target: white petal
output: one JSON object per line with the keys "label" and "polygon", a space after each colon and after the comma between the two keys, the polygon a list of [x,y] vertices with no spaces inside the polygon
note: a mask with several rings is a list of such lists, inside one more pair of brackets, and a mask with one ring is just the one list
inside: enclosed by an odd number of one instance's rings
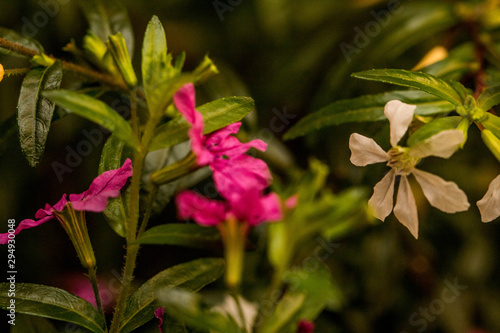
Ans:
{"label": "white petal", "polygon": [[393,198],[395,178],[395,171],[391,169],[391,171],[386,174],[383,179],[376,184],[374,188],[374,192],[368,203],[375,217],[383,221],[391,213],[393,206]]}
{"label": "white petal", "polygon": [[421,187],[425,196],[431,205],[447,213],[455,213],[461,211],[465,211],[470,207],[466,195],[454,182],[446,181],[439,177],[430,173],[415,169],[413,173]]}
{"label": "white petal", "polygon": [[404,226],[408,228],[412,235],[418,240],[418,218],[417,209],[414,197],[411,190],[410,185],[406,176],[402,175],[400,179],[400,182],[398,190],[396,206],[394,208],[394,213],[396,217]]}
{"label": "white petal", "polygon": [[463,143],[465,139],[463,132],[455,129],[445,130],[440,132],[410,148],[411,155],[421,158],[429,156],[436,156],[444,158],[449,158],[459,147]]}
{"label": "white petal", "polygon": [[404,103],[397,100],[391,100],[385,105],[384,112],[390,123],[390,141],[392,146],[395,147],[406,132],[413,118],[414,111],[416,107],[415,105],[409,105]]}
{"label": "white petal", "polygon": [[349,147],[351,151],[351,156],[350,160],[354,165],[359,166],[365,166],[369,164],[377,163],[381,162],[388,161],[388,154],[372,139],[364,136],[357,133],[353,133],[350,137],[349,142]]}
{"label": "white petal", "polygon": [[481,220],[484,222],[489,222],[497,218],[500,214],[500,174],[491,182],[488,188],[487,192],[482,199],[477,202],[477,205],[480,211],[481,215]]}

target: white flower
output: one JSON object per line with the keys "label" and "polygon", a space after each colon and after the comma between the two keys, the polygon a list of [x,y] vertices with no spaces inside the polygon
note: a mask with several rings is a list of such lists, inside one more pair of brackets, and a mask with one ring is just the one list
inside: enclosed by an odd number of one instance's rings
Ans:
{"label": "white flower", "polygon": [[390,141],[392,148],[386,153],[373,139],[354,133],[350,136],[349,145],[351,152],[351,162],[358,167],[381,162],[386,162],[391,169],[380,182],[375,185],[373,194],[369,201],[369,205],[377,218],[383,221],[393,210],[393,204],[394,188],[396,176],[400,176],[400,180],[394,212],[395,216],[403,225],[407,227],[414,237],[418,239],[418,218],[416,205],[407,176],[413,174],[420,185],[425,196],[431,205],[447,213],[453,213],[467,210],[469,205],[466,195],[455,183],[447,181],[435,175],[416,169],[415,165],[423,158],[429,156],[436,156],[448,159],[464,141],[464,134],[459,130],[444,130],[421,142],[411,147],[402,147],[397,145],[406,132],[413,118],[413,114],[416,106],[406,104],[396,100],[392,100],[385,105],[384,112],[390,123]]}
{"label": "white flower", "polygon": [[487,192],[482,199],[477,202],[477,205],[479,209],[481,214],[481,218],[482,222],[489,222],[497,218],[500,214],[500,174],[491,182],[488,188]]}

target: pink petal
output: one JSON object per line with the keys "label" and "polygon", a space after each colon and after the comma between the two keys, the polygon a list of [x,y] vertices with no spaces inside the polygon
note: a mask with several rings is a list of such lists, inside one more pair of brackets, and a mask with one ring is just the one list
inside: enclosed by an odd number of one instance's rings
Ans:
{"label": "pink petal", "polygon": [[235,194],[240,195],[250,189],[255,188],[258,190],[262,190],[269,186],[272,180],[272,176],[266,163],[263,161],[247,155],[240,155],[239,157],[231,159],[227,161],[221,160],[211,165],[213,172],[213,177],[217,190],[224,198],[228,199]]}
{"label": "pink petal", "polygon": [[418,219],[416,203],[410,187],[410,185],[406,176],[402,175],[400,179],[399,189],[398,190],[396,206],[394,208],[394,213],[396,217],[402,224],[408,228],[408,229],[417,240],[418,238]]}
{"label": "pink petal", "polygon": [[[62,211],[67,202],[65,193],[60,200],[53,206],[46,204],[45,209],[38,210],[35,216],[38,220],[26,219],[21,221],[15,230],[14,234],[17,235],[20,231],[38,226],[54,218],[52,214],[53,211]],[[9,233],[0,234],[0,244],[8,244],[8,237]]]}
{"label": "pink petal", "polygon": [[409,105],[404,103],[397,100],[391,100],[385,105],[384,112],[390,123],[390,141],[392,146],[395,147],[406,132],[413,118],[414,111],[416,107],[415,105]]}
{"label": "pink petal", "polygon": [[178,90],[173,97],[174,103],[176,107],[179,111],[186,119],[192,125],[196,123],[198,117],[197,112],[195,109],[195,91],[193,83],[187,83]]}
{"label": "pink petal", "polygon": [[279,197],[276,193],[272,193],[265,196],[261,196],[261,191],[254,188],[238,196],[234,196],[229,200],[231,208],[231,211],[238,221],[247,222],[253,226],[257,225],[265,221],[278,221],[282,219],[281,205],[281,201]]}
{"label": "pink petal", "polygon": [[206,143],[206,147],[214,154],[220,157],[224,156],[230,158],[236,157],[243,154],[252,147],[265,152],[267,145],[264,141],[258,139],[245,143],[241,143],[237,138],[229,135],[237,133],[241,125],[241,121],[230,125],[207,136]]}
{"label": "pink petal", "polygon": [[163,333],[162,324],[163,326],[163,319],[165,312],[163,307],[160,307],[155,310],[154,315],[158,320],[159,322],[158,329]]}
{"label": "pink petal", "polygon": [[286,199],[285,203],[285,207],[290,210],[296,207],[298,202],[298,195],[296,194]]}
{"label": "pink petal", "polygon": [[133,173],[131,160],[127,159],[119,169],[111,170],[104,172],[94,179],[88,190],[80,194],[70,194],[70,200],[75,210],[85,211],[100,212],[104,211],[106,207],[109,198],[119,196],[121,190]]}
{"label": "pink petal", "polygon": [[228,208],[226,203],[205,198],[193,191],[184,191],[177,196],[176,201],[179,217],[185,219],[191,218],[200,225],[210,226],[214,226],[226,220]]}
{"label": "pink petal", "polygon": [[364,136],[357,133],[353,133],[350,137],[349,142],[349,147],[351,151],[351,156],[350,160],[354,165],[359,166],[365,166],[371,164],[388,161],[389,158],[387,153],[372,139]]}
{"label": "pink petal", "polygon": [[298,325],[297,329],[297,333],[313,333],[315,328],[315,327],[314,323],[307,320],[301,320]]}
{"label": "pink petal", "polygon": [[446,181],[439,177],[430,173],[415,169],[413,174],[420,185],[426,198],[432,206],[437,208],[446,213],[454,213],[467,210],[469,206],[468,200],[466,195],[454,182]]}
{"label": "pink petal", "polygon": [[486,193],[481,200],[477,201],[477,205],[479,209],[481,214],[481,218],[482,222],[489,222],[497,218],[500,214],[500,174],[491,182]]}
{"label": "pink petal", "polygon": [[370,208],[371,208],[375,217],[383,221],[391,212],[393,208],[393,200],[395,177],[396,177],[395,172],[392,168],[384,177],[383,179],[376,184],[374,188],[374,192],[368,203]]}

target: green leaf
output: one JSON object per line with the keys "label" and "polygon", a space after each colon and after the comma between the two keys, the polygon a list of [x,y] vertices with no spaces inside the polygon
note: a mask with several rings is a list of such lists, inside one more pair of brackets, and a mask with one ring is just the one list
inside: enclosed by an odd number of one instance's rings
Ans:
{"label": "green leaf", "polygon": [[[111,135],[106,142],[103,148],[100,161],[98,172],[100,174],[106,171],[120,168],[123,164],[124,161],[132,156],[132,152],[125,144],[125,142],[114,135]],[[128,205],[130,193],[129,189],[121,192],[120,196],[109,199],[104,214],[108,223],[115,232],[122,237],[126,237],[126,224],[128,220]]]}
{"label": "green leaf", "polygon": [[208,329],[212,332],[227,333],[244,333],[231,317],[226,317],[221,313],[210,309],[209,305],[203,300],[202,296],[185,290],[177,289],[164,288],[157,292],[158,301],[171,316],[177,319],[181,319],[190,327],[202,329]]}
{"label": "green leaf", "polygon": [[[254,108],[254,101],[249,97],[229,97],[220,99],[204,104],[196,109],[203,115],[204,126],[204,134],[209,133],[224,127],[230,124],[240,120],[250,113]],[[187,132],[191,125],[183,117],[179,116],[163,125],[159,126],[156,131],[150,149],[151,151],[172,146],[188,139]]]}
{"label": "green leaf", "polygon": [[477,107],[481,108],[482,110],[486,111],[490,110],[493,106],[500,104],[500,85],[494,85],[496,86],[489,87],[482,92],[478,97],[476,103]]}
{"label": "green leaf", "polygon": [[488,114],[488,116],[487,120],[482,122],[481,124],[487,129],[494,133],[496,135],[494,136],[500,137],[500,117],[496,116],[492,114]]}
{"label": "green leaf", "polygon": [[458,125],[463,118],[459,116],[451,116],[449,117],[439,118],[432,121],[424,125],[417,130],[408,138],[407,143],[409,147],[413,146],[417,144],[444,130],[452,129],[456,129]]}
{"label": "green leaf", "polygon": [[148,25],[145,33],[142,52],[142,66],[143,84],[149,108],[154,112],[158,108],[162,98],[162,89],[159,89],[169,77],[168,71],[171,66],[171,57],[167,52],[167,43],[164,29],[160,21],[157,16],[153,16]]}
{"label": "green leaf", "polygon": [[145,283],[135,292],[132,295],[127,302],[123,318],[120,324],[120,332],[125,333],[130,332],[139,327],[153,318],[155,309],[159,306],[154,294],[161,288],[170,288],[179,287],[187,290],[194,291],[198,290],[219,278],[223,274],[224,260],[216,258],[204,258],[171,267],[159,273]]}
{"label": "green leaf", "polygon": [[31,316],[22,314],[16,314],[15,325],[11,326],[10,333],[58,333],[54,325],[48,320],[44,318],[35,316]]}
{"label": "green leaf", "polygon": [[205,227],[194,224],[173,223],[161,225],[151,228],[142,234],[140,238],[136,242],[140,244],[172,245],[178,245],[199,248],[207,248],[215,246],[220,243],[220,236],[218,231],[214,228]]}
{"label": "green leaf", "polygon": [[429,74],[420,72],[415,72],[398,69],[375,69],[362,72],[358,72],[351,75],[357,78],[375,81],[379,81],[412,88],[427,92],[451,103],[457,106],[462,104],[463,102],[461,95],[451,84],[439,78]]}
{"label": "green leaf", "polygon": [[23,81],[18,102],[18,121],[20,145],[32,168],[37,165],[43,153],[52,120],[55,104],[40,95],[44,91],[59,88],[62,78],[62,63],[58,61],[49,67],[36,67],[28,72]]}
{"label": "green leaf", "polygon": [[327,126],[336,125],[352,122],[356,122],[377,121],[386,119],[384,112],[384,107],[387,102],[391,100],[399,100],[405,103],[410,104],[417,105],[415,113],[419,115],[428,115],[447,112],[456,109],[453,105],[445,101],[438,100],[437,98],[424,92],[413,90],[407,91],[394,91],[381,94],[363,96],[351,99],[336,101],[307,116],[302,119],[285,133],[283,137],[286,141],[306,134],[310,132]]}
{"label": "green leaf", "polygon": [[[45,52],[42,46],[38,41],[34,40],[36,39],[29,38],[14,31],[6,28],[0,27],[0,37],[1,37],[9,41],[20,45],[34,52],[41,53]],[[8,55],[16,56],[24,58],[28,58],[27,56],[23,55],[1,48],[0,49],[0,53]]]}
{"label": "green leaf", "polygon": [[133,57],[134,43],[133,31],[127,11],[119,0],[77,0],[89,24],[90,30],[92,32],[96,35],[105,43],[110,35],[113,35],[121,32],[125,39],[129,54]]}
{"label": "green leaf", "polygon": [[66,90],[55,90],[48,92],[44,92],[43,96],[55,102],[58,106],[62,107],[103,127],[107,129],[124,141],[132,148],[137,149],[138,144],[137,139],[129,123],[122,118],[121,116],[105,103],[87,95]]}
{"label": "green leaf", "polygon": [[60,320],[76,324],[95,332],[104,332],[105,322],[99,313],[89,302],[66,291],[61,289],[42,285],[26,283],[16,283],[16,289],[14,298],[9,296],[10,283],[0,283],[0,307],[5,310],[11,304],[11,300],[14,299],[16,312]]}
{"label": "green leaf", "polygon": [[258,333],[269,333],[292,332],[283,329],[297,318],[300,310],[304,305],[306,297],[303,293],[289,293],[291,292],[285,294],[278,304],[277,304],[273,313],[261,322],[262,319],[257,318],[256,324]]}

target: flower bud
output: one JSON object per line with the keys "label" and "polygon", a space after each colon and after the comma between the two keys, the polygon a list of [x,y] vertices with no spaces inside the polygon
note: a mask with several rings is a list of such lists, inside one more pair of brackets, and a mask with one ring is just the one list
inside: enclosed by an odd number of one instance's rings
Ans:
{"label": "flower bud", "polygon": [[193,72],[193,74],[195,78],[195,82],[198,83],[202,83],[215,74],[218,74],[218,70],[214,63],[212,61],[208,56],[205,56],[203,60],[197,67]]}
{"label": "flower bud", "polygon": [[490,130],[486,129],[485,129],[481,132],[481,136],[483,141],[496,158],[500,161],[500,139],[493,134]]}
{"label": "flower bud", "polygon": [[109,45],[109,49],[122,76],[126,83],[131,87],[137,86],[137,78],[134,71],[128,51],[126,45],[125,40],[121,33],[117,33],[119,34],[109,36],[108,45]]}
{"label": "flower bud", "polygon": [[4,69],[1,63],[0,66],[0,81],[2,81],[4,74]]}
{"label": "flower bud", "polygon": [[44,53],[39,54],[41,55],[35,55],[31,60],[31,62],[37,65],[48,67],[55,63],[55,59],[54,59],[50,57]]}

